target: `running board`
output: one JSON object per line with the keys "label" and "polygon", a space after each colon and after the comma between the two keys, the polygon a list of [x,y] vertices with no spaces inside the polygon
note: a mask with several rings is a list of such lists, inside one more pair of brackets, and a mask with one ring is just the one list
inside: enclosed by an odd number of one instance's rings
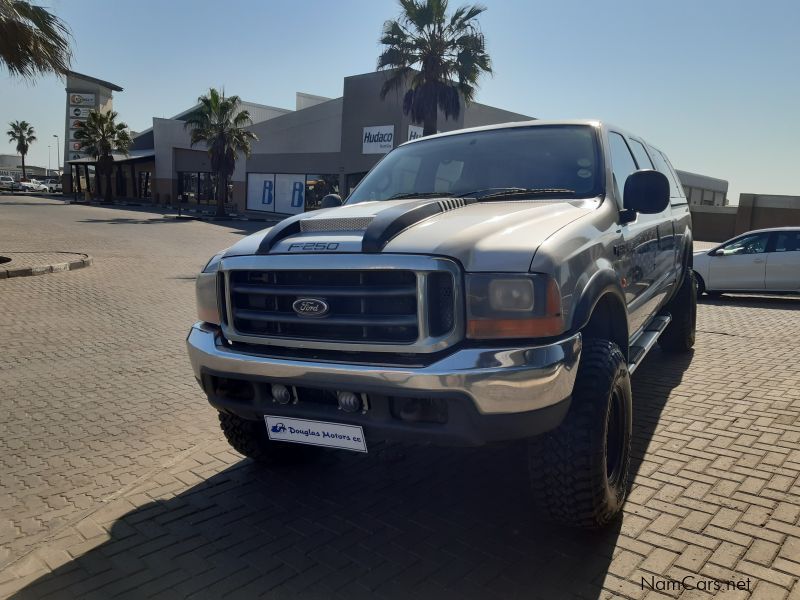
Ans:
{"label": "running board", "polygon": [[640,334],[631,346],[629,350],[629,357],[630,361],[628,365],[629,374],[633,374],[638,367],[657,341],[672,319],[671,314],[661,314],[653,319],[646,329]]}

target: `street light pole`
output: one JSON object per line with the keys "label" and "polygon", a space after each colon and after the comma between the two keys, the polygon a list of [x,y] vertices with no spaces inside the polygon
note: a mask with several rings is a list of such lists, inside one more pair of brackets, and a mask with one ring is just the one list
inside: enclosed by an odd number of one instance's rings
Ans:
{"label": "street light pole", "polygon": [[60,175],[61,168],[60,153],[60,139],[58,135],[57,134],[53,134],[53,135],[57,140],[57,169],[58,170]]}
{"label": "street light pole", "polygon": [[48,145],[48,167],[47,172],[48,178],[51,174],[50,172],[51,170],[51,145]]}

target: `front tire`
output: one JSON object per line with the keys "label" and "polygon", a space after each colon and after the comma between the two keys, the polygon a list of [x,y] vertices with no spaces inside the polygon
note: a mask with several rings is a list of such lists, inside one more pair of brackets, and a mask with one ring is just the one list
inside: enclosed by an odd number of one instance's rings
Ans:
{"label": "front tire", "polygon": [[695,343],[696,332],[697,298],[698,293],[693,270],[687,270],[680,287],[668,304],[666,308],[672,316],[672,320],[659,339],[659,344],[663,350],[670,352],[689,352]]}
{"label": "front tire", "polygon": [[304,461],[319,455],[319,449],[311,446],[296,444],[277,442],[269,440],[264,420],[253,421],[245,419],[233,414],[219,412],[220,426],[228,442],[232,448],[241,454],[263,464],[292,464]]}
{"label": "front tire", "polygon": [[590,339],[585,342],[568,413],[561,425],[554,431],[531,440],[529,444],[529,463],[535,501],[540,512],[552,520],[576,527],[593,529],[608,525],[621,510],[627,492],[632,428],[632,393],[626,361],[618,346],[612,342],[600,339]]}

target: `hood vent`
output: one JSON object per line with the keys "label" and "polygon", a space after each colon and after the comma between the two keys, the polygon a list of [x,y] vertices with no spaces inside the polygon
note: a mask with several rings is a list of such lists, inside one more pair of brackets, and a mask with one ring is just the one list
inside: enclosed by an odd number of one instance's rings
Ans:
{"label": "hood vent", "polygon": [[327,232],[350,231],[365,231],[373,221],[374,217],[370,216],[366,217],[332,218],[305,219],[300,221],[300,231],[304,233],[307,232]]}

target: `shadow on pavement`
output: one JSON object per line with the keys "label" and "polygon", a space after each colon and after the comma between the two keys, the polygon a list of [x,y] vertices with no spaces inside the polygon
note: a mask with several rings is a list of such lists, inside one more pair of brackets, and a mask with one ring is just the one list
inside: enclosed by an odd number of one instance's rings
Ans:
{"label": "shadow on pavement", "polygon": [[[169,500],[153,502],[122,516],[113,524],[110,540],[30,584],[14,598],[70,597],[89,598],[139,598],[157,594],[172,598],[191,596],[219,597],[228,593],[245,598],[266,594],[271,597],[496,598],[598,598],[624,521],[598,532],[582,532],[539,521],[533,511],[523,442],[477,449],[448,449],[414,446],[372,447],[370,455],[328,454],[316,462],[297,467],[262,468],[246,459]],[[637,469],[670,391],[679,384],[692,357],[672,357],[655,350],[634,377],[634,473]]]}
{"label": "shadow on pavement", "polygon": [[727,293],[719,296],[710,296],[704,295],[699,300],[699,304],[714,306],[732,306],[748,308],[765,308],[787,310],[800,310],[800,295],[747,295],[731,293]]}

